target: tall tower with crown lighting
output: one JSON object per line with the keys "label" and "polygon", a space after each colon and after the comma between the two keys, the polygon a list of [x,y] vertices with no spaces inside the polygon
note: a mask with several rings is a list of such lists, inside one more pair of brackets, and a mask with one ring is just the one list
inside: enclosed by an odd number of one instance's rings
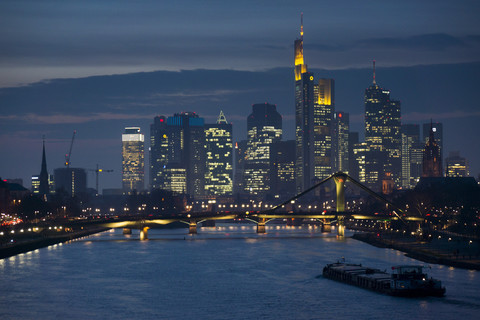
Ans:
{"label": "tall tower with crown lighting", "polygon": [[296,159],[295,164],[295,188],[297,193],[301,192],[313,185],[317,181],[326,178],[332,174],[332,165],[333,161],[332,152],[332,136],[334,109],[334,79],[321,79],[315,85],[313,73],[309,72],[304,60],[303,49],[303,15],[302,13],[301,20],[300,38],[296,39],[294,43],[294,59],[295,67],[294,71],[295,81],[295,133],[296,137],[295,142]]}
{"label": "tall tower with crown lighting", "polygon": [[294,72],[295,80],[295,124],[296,146],[296,161],[295,165],[296,181],[296,192],[299,193],[309,187],[314,176],[314,166],[313,143],[314,140],[313,133],[314,99],[315,86],[313,73],[307,72],[307,66],[304,62],[303,49],[303,12],[301,18],[301,25],[300,38],[296,39],[294,43],[294,58],[295,68]]}

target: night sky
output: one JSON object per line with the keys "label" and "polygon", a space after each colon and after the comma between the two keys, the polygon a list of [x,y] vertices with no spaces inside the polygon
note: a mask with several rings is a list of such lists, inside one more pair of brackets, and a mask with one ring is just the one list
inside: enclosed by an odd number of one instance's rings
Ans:
{"label": "night sky", "polygon": [[[294,112],[293,81],[293,42],[299,34],[300,13],[304,12],[304,49],[306,62],[317,78],[331,77],[336,79],[336,109],[351,113],[352,129],[363,133],[363,92],[371,83],[371,60],[377,60],[377,83],[391,90],[393,99],[402,100],[402,123],[421,123],[431,120],[444,123],[445,155],[456,149],[470,161],[472,176],[480,173],[479,129],[480,111],[477,92],[480,76],[480,3],[476,1],[360,1],[354,0],[330,2],[314,1],[179,1],[164,3],[157,1],[4,1],[0,2],[0,178],[23,178],[25,187],[30,187],[30,176],[40,172],[42,135],[46,136],[48,170],[62,166],[74,130],[78,131],[72,154],[72,166],[94,169],[97,162],[103,168],[116,170],[101,177],[100,188],[119,188],[121,184],[121,134],[125,126],[140,126],[148,141],[150,123],[155,115],[162,114],[168,116],[180,111],[195,111],[212,123],[221,109],[233,124],[235,140],[246,139],[246,116],[251,112],[251,104],[266,101],[276,104],[284,120],[285,138],[293,140]],[[94,186],[94,174],[89,174],[89,186]]]}

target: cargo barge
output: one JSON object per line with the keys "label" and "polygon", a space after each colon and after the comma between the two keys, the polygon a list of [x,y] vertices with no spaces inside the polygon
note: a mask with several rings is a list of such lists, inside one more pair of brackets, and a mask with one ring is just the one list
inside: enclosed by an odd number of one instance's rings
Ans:
{"label": "cargo barge", "polygon": [[439,297],[444,296],[446,290],[442,285],[440,280],[429,278],[425,272],[423,266],[409,265],[404,265],[392,267],[392,272],[391,274],[381,270],[362,266],[361,264],[347,264],[343,262],[334,263],[326,265],[323,269],[323,276],[330,279],[342,282],[378,292],[395,296],[413,297],[426,296],[434,296]]}

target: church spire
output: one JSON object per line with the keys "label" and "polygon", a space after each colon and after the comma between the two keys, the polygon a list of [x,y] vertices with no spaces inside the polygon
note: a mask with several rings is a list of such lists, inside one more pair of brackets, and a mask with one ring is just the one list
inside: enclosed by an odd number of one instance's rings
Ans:
{"label": "church spire", "polygon": [[435,140],[434,132],[433,127],[433,120],[431,120],[431,125],[428,142],[426,142],[423,154],[422,173],[422,177],[442,177],[442,161],[441,156],[440,149],[438,145]]}
{"label": "church spire", "polygon": [[39,180],[40,178],[39,192],[41,195],[45,195],[49,193],[48,176],[47,166],[46,162],[45,143],[45,136],[43,136],[43,148],[42,159],[41,170]]}

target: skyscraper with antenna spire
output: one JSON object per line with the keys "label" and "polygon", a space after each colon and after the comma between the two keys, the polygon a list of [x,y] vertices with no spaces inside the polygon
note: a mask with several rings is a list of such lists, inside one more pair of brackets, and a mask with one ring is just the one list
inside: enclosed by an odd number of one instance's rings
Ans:
{"label": "skyscraper with antenna spire", "polygon": [[313,185],[317,180],[325,178],[332,174],[332,132],[334,109],[334,79],[321,79],[315,85],[313,73],[309,72],[304,60],[303,49],[303,37],[304,33],[303,24],[303,12],[301,18],[300,38],[296,39],[294,43],[294,59],[295,67],[294,71],[295,81],[295,126],[296,142],[295,146],[296,154],[295,170],[296,182],[295,184],[297,193],[301,192]]}
{"label": "skyscraper with antenna spire", "polygon": [[313,73],[307,72],[307,66],[304,62],[303,49],[303,12],[301,18],[301,25],[300,38],[296,39],[294,43],[295,81],[295,119],[296,125],[295,129],[296,139],[296,161],[295,165],[296,177],[296,192],[298,193],[303,191],[311,185],[314,176],[313,140],[313,132],[314,92],[315,90]]}
{"label": "skyscraper with antenna spire", "polygon": [[387,177],[392,177],[395,184],[399,187],[401,176],[401,118],[400,101],[390,99],[390,91],[379,86],[376,81],[376,76],[375,61],[373,61],[373,78],[372,85],[365,90],[365,138],[369,151],[367,168],[371,168],[366,173],[366,182],[371,188],[379,190],[382,182]]}

